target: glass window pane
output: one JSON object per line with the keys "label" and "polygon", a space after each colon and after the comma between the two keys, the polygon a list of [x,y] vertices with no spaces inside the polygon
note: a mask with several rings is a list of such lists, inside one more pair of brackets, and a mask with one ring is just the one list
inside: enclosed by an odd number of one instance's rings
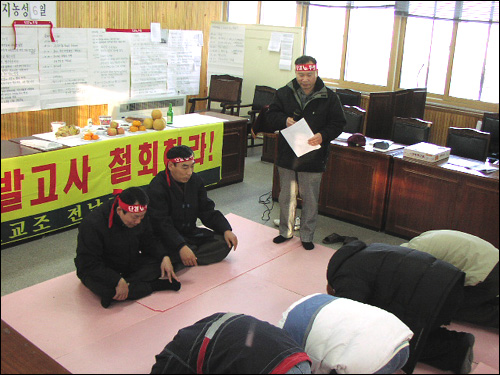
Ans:
{"label": "glass window pane", "polygon": [[258,1],[229,1],[228,8],[228,22],[246,24],[257,24],[257,19]]}
{"label": "glass window pane", "polygon": [[434,20],[434,27],[432,43],[427,81],[427,92],[444,95],[446,83],[446,77],[448,66],[449,54],[453,28],[453,21]]}
{"label": "glass window pane", "polygon": [[261,24],[277,26],[293,27],[295,26],[296,18],[297,5],[295,1],[262,1],[261,10],[261,18],[260,22]]}
{"label": "glass window pane", "polygon": [[499,24],[492,24],[491,28],[487,54],[484,81],[481,96],[481,101],[495,103],[499,103],[499,81],[500,83],[499,74]]}
{"label": "glass window pane", "polygon": [[488,24],[469,22],[461,22],[458,27],[457,38],[453,63],[452,74],[450,86],[450,96],[474,100],[479,100],[480,92],[480,84],[485,55],[488,31]]}
{"label": "glass window pane", "polygon": [[402,62],[400,88],[407,88],[426,87],[426,80],[429,56],[431,49],[433,21],[428,19],[410,17],[407,21],[404,43],[403,57]]}
{"label": "glass window pane", "polygon": [[[345,20],[345,8],[330,8],[310,6],[309,10],[306,35],[305,50],[305,54],[313,57],[317,60],[318,64],[319,75],[324,78],[340,79],[340,75],[343,39]],[[346,2],[337,2],[344,4]]]}
{"label": "glass window pane", "polygon": [[394,9],[351,9],[349,26],[346,65],[345,80],[377,85],[383,86],[387,86],[387,79],[389,66],[394,20]]}

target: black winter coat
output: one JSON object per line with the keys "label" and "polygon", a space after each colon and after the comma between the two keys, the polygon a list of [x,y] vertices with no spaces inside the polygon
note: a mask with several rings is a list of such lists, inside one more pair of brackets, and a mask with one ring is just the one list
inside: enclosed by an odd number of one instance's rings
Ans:
{"label": "black winter coat", "polygon": [[156,358],[156,363],[152,366],[152,374],[248,374],[285,373],[297,364],[303,361],[310,361],[309,357],[285,331],[268,323],[247,315],[216,313],[180,330],[174,338]]}
{"label": "black winter coat", "polygon": [[150,215],[154,232],[172,255],[176,255],[179,250],[187,243],[186,238],[195,236],[202,233],[201,228],[197,228],[196,223],[198,217],[204,225],[219,234],[223,234],[227,230],[233,230],[223,214],[215,208],[215,204],[207,195],[203,180],[194,172],[189,180],[183,187],[170,176],[171,186],[166,180],[166,170],[157,173],[146,189],[150,200],[148,207],[148,215]]}
{"label": "black winter coat", "polygon": [[266,114],[266,119],[272,131],[286,129],[286,121],[288,117],[294,117],[294,113],[300,113],[310,126],[313,134],[321,133],[322,137],[321,148],[310,152],[298,158],[285,139],[280,133],[278,137],[278,153],[276,164],[281,167],[301,172],[325,172],[330,142],[341,134],[346,123],[342,105],[336,93],[326,87],[321,79],[317,78],[312,97],[303,108],[297,91],[300,87],[295,78],[285,86],[277,90],[275,97]]}
{"label": "black winter coat", "polygon": [[99,282],[110,287],[115,287],[122,276],[133,272],[139,269],[141,257],[146,255],[158,260],[159,264],[166,254],[163,248],[153,235],[151,225],[147,214],[138,226],[131,228],[124,226],[116,211],[114,215],[112,228],[108,228],[113,201],[110,201],[96,208],[84,218],[78,229],[76,256],[74,260],[78,277],[82,280],[88,276]]}
{"label": "black winter coat", "polygon": [[414,368],[429,334],[432,330],[444,324],[449,324],[455,312],[463,299],[464,273],[449,263],[439,260],[427,253],[403,247],[377,243],[368,246],[361,241],[354,241],[339,249],[330,259],[327,271],[328,284],[335,290],[335,296],[347,298],[378,307],[394,314],[415,333],[410,343],[410,356],[403,370],[409,374]]}

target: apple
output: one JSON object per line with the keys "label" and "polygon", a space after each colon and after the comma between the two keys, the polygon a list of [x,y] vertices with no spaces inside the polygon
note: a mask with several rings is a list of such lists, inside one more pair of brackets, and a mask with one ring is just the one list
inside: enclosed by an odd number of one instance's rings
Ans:
{"label": "apple", "polygon": [[107,129],[107,132],[108,136],[116,136],[117,134],[117,130],[118,129],[114,128],[111,127]]}
{"label": "apple", "polygon": [[111,128],[118,128],[119,124],[115,121],[112,121],[109,126]]}
{"label": "apple", "polygon": [[125,129],[121,127],[119,127],[115,130],[117,130],[117,133],[118,135],[125,134]]}

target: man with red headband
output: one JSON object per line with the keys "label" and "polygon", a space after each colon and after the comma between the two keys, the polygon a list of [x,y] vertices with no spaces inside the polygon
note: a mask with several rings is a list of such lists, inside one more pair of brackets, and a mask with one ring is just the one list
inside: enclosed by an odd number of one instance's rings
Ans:
{"label": "man with red headband", "polygon": [[[232,248],[236,249],[238,240],[225,216],[219,211],[215,209],[215,204],[207,195],[203,180],[194,171],[194,157],[193,152],[188,146],[181,145],[171,148],[167,153],[167,168],[155,176],[150,183],[147,191],[151,201],[147,214],[150,215],[154,232],[168,251],[176,270],[188,266],[205,265],[218,262],[224,259]],[[198,218],[206,228],[199,228],[196,224]]]}
{"label": "man with red headband", "polygon": [[120,301],[138,299],[160,290],[180,290],[180,284],[175,274],[170,258],[159,242],[154,236],[149,220],[146,214],[148,208],[149,198],[142,188],[132,187],[124,190],[111,201],[96,208],[83,220],[78,229],[78,234],[75,264],[78,276],[84,285],[101,298],[101,305],[107,309],[113,300]]}
{"label": "man with red headband", "polygon": [[313,238],[316,226],[318,211],[318,203],[321,179],[326,167],[330,142],[341,134],[346,123],[342,105],[337,95],[331,89],[327,88],[318,76],[318,71],[315,58],[308,56],[301,56],[295,60],[295,78],[282,88],[278,89],[266,115],[266,119],[272,131],[282,130],[293,125],[302,118],[306,120],[314,135],[307,141],[309,145],[322,147],[298,157],[280,132],[278,139],[278,154],[275,162],[278,168],[281,189],[279,197],[280,215],[279,235],[272,241],[276,243],[282,243],[292,238],[296,211],[296,204],[298,193],[302,199],[302,210],[300,218],[300,237],[304,248],[311,251],[314,247]]}

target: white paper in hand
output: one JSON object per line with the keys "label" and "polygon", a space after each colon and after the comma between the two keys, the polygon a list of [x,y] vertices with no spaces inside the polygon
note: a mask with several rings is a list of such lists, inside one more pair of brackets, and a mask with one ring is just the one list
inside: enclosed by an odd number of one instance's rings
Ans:
{"label": "white paper in hand", "polygon": [[297,122],[291,126],[281,131],[281,133],[289,144],[292,149],[298,157],[300,157],[309,152],[318,149],[322,147],[320,145],[314,146],[308,145],[308,140],[314,136],[313,132],[307,123],[305,119],[302,119]]}

